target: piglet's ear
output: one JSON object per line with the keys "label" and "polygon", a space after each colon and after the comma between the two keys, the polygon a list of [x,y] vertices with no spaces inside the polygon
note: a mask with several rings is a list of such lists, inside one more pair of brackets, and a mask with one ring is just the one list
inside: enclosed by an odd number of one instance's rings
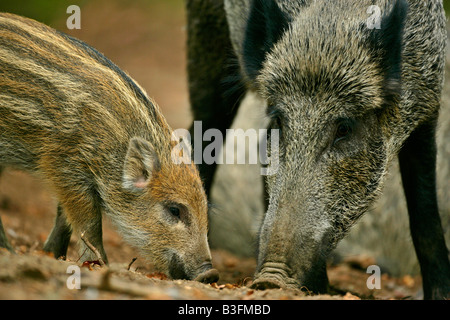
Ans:
{"label": "piglet's ear", "polygon": [[135,137],[130,140],[124,164],[123,173],[122,184],[124,188],[130,191],[135,192],[143,191],[148,185],[155,170],[159,170],[159,160],[157,155],[148,141],[139,137]]}

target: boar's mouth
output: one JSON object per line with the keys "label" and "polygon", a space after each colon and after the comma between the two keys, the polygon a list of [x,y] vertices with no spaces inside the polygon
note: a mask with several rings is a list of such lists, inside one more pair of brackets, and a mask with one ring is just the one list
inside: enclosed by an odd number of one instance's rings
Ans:
{"label": "boar's mouth", "polygon": [[253,281],[252,288],[261,290],[275,288],[280,288],[287,289],[285,288],[297,289],[300,287],[299,282],[295,279],[290,276],[290,270],[285,263],[269,262],[265,262],[261,267],[258,273],[254,276],[255,280]]}
{"label": "boar's mouth", "polygon": [[254,277],[252,288],[261,290],[274,288],[291,289],[299,289],[308,293],[324,293],[328,292],[328,279],[326,271],[326,264],[321,261],[317,261],[309,270],[298,270],[294,274],[286,263],[274,262],[266,262],[260,267]]}
{"label": "boar's mouth", "polygon": [[192,280],[207,283],[217,282],[219,278],[219,274],[217,270],[212,268],[211,261],[204,261],[196,271],[194,276],[189,276],[186,270],[185,265],[182,260],[177,254],[173,254],[170,261],[169,272],[169,276],[173,279],[179,279]]}
{"label": "boar's mouth", "polygon": [[210,262],[206,262],[204,263],[203,263],[200,269],[201,270],[202,270],[194,280],[194,281],[198,281],[204,283],[210,283],[217,282],[219,279],[219,272],[215,269],[212,268],[212,264]]}

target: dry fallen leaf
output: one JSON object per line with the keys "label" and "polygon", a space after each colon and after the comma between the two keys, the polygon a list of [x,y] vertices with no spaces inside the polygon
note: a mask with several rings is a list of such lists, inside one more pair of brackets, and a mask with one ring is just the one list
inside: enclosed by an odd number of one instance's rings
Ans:
{"label": "dry fallen leaf", "polygon": [[81,266],[82,267],[86,267],[90,270],[92,271],[95,265],[96,266],[102,267],[101,266],[101,265],[99,261],[100,260],[94,260],[90,261],[84,261]]}
{"label": "dry fallen leaf", "polygon": [[223,289],[225,288],[230,289],[234,289],[239,287],[240,286],[236,284],[232,284],[228,283],[219,285],[215,282],[214,282],[210,284],[213,288],[218,289]]}
{"label": "dry fallen leaf", "polygon": [[415,283],[415,281],[413,277],[409,275],[405,275],[402,279],[403,285],[404,283],[407,287],[411,288],[414,287]]}
{"label": "dry fallen leaf", "polygon": [[28,251],[28,250],[27,246],[24,245],[20,245],[19,248],[19,252],[22,253],[27,253]]}
{"label": "dry fallen leaf", "polygon": [[211,286],[216,289],[221,289],[225,288],[225,285],[219,285],[215,282],[209,284],[211,285]]}
{"label": "dry fallen leaf", "polygon": [[354,295],[349,292],[347,292],[343,298],[345,300],[361,300],[360,298]]}
{"label": "dry fallen leaf", "polygon": [[167,275],[166,275],[163,273],[158,272],[154,272],[154,273],[147,274],[146,276],[149,278],[153,279],[166,280],[168,279]]}

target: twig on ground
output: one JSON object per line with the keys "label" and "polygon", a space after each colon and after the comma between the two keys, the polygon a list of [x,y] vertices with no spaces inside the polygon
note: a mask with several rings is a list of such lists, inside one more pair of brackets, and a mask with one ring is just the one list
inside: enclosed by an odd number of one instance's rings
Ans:
{"label": "twig on ground", "polygon": [[35,241],[31,247],[29,249],[29,253],[33,253],[37,248],[39,246],[39,242],[37,241]]}
{"label": "twig on ground", "polygon": [[89,248],[85,248],[82,253],[78,258],[76,261],[76,263],[78,263],[87,250]]}
{"label": "twig on ground", "polygon": [[99,262],[102,267],[106,266],[106,265],[99,252],[85,237],[83,231],[80,235],[81,240],[85,243],[85,244],[96,256]]}
{"label": "twig on ground", "polygon": [[131,262],[129,264],[127,268],[127,270],[130,270],[131,265],[137,260],[136,256],[135,258],[133,258]]}

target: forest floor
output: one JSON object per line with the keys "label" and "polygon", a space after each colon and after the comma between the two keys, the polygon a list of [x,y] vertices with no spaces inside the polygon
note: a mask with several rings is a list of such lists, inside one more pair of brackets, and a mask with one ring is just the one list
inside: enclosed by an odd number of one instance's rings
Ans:
{"label": "forest floor", "polygon": [[[361,256],[350,258],[328,266],[328,273],[331,289],[328,295],[310,295],[305,291],[276,289],[264,290],[255,290],[250,288],[256,265],[255,258],[241,258],[223,250],[212,250],[213,266],[220,272],[220,279],[217,283],[205,284],[193,281],[168,279],[165,275],[160,273],[135,250],[123,242],[121,237],[111,226],[108,220],[104,219],[104,246],[110,262],[110,266],[104,267],[94,264],[85,264],[78,260],[77,235],[72,236],[66,261],[58,260],[41,250],[49,232],[55,215],[55,202],[38,180],[22,172],[5,170],[0,183],[0,213],[8,237],[17,254],[12,254],[5,249],[0,249],[0,299],[188,299],[192,300],[223,299],[239,299],[243,300],[266,299],[412,299],[421,298],[421,277],[404,276],[398,279],[382,273],[380,280],[381,289],[369,289],[366,282],[372,274],[366,272],[368,266],[376,263],[373,258]],[[79,270],[80,289],[73,288],[74,278]],[[21,194],[15,192],[17,184],[21,185]]]}

